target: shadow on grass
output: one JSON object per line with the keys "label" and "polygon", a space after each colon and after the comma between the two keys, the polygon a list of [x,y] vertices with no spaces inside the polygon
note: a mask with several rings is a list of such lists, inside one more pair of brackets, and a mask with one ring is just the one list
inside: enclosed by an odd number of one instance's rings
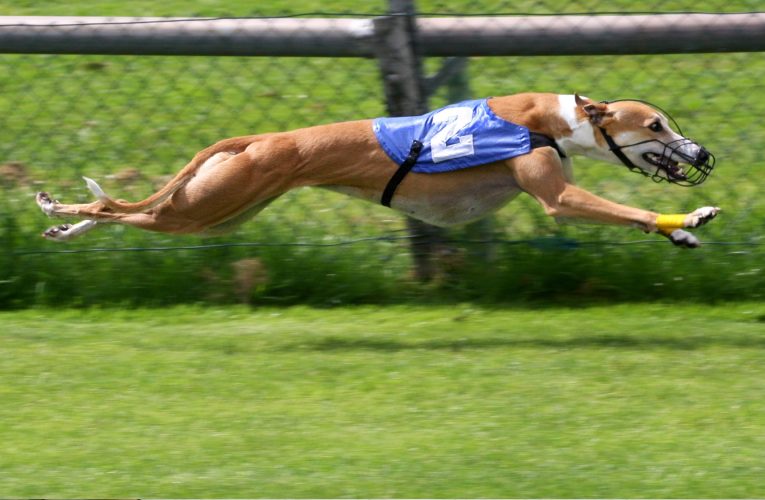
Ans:
{"label": "shadow on grass", "polygon": [[303,350],[325,352],[357,351],[362,350],[388,352],[415,350],[449,350],[453,351],[507,348],[539,348],[559,350],[576,349],[599,349],[654,350],[659,349],[689,351],[710,347],[727,347],[765,349],[765,336],[742,335],[728,336],[704,336],[677,338],[640,337],[627,335],[589,335],[563,339],[487,337],[468,339],[415,341],[409,342],[386,339],[354,339],[334,337],[326,337],[285,347],[282,350]]}

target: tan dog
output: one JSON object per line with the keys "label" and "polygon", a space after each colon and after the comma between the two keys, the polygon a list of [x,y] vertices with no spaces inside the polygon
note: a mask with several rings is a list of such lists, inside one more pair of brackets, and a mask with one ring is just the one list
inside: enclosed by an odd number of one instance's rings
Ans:
{"label": "tan dog", "polygon": [[[392,209],[440,227],[474,221],[502,207],[522,191],[532,195],[552,217],[573,218],[627,226],[665,235],[678,246],[697,247],[699,240],[681,228],[696,228],[718,215],[719,207],[702,207],[688,214],[664,215],[611,202],[573,185],[570,156],[578,155],[628,166],[655,178],[681,184],[698,184],[712,171],[711,156],[703,147],[673,131],[666,116],[647,104],[637,101],[595,102],[579,96],[530,93],[489,99],[486,103],[498,119],[509,121],[551,140],[517,157],[444,173],[408,173],[398,185],[393,185]],[[219,234],[231,231],[290,189],[305,186],[319,186],[377,203],[399,167],[380,146],[370,119],[324,125],[291,131],[225,139],[199,152],[167,185],[143,201],[132,203],[110,199],[93,180],[85,179],[98,201],[88,204],[64,205],[39,192],[36,201],[46,215],[81,218],[82,222],[51,227],[42,236],[55,241],[69,240],[104,222],[125,224],[147,230],[178,234],[193,233]]]}

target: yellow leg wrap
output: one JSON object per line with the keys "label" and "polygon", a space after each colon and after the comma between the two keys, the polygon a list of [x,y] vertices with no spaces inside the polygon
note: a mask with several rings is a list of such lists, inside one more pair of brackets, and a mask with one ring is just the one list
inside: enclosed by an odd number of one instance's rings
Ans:
{"label": "yellow leg wrap", "polygon": [[677,229],[685,228],[685,220],[688,214],[659,214],[656,220],[657,231],[666,235]]}

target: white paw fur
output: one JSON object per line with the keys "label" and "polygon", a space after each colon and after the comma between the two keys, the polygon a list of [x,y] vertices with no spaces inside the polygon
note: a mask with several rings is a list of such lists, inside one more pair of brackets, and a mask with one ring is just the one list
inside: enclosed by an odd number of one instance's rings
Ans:
{"label": "white paw fur", "polygon": [[685,231],[681,229],[678,229],[673,231],[667,236],[674,245],[683,247],[688,248],[696,248],[701,246],[701,242],[696,236],[689,232]]}
{"label": "white paw fur", "polygon": [[685,227],[690,228],[695,228],[705,224],[715,218],[721,210],[719,207],[702,207],[688,214],[685,220]]}

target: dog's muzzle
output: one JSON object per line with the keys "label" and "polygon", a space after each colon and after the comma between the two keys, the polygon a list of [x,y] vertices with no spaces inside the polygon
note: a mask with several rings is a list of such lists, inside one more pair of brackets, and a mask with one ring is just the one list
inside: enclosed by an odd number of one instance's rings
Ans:
{"label": "dog's muzzle", "polygon": [[[683,186],[694,186],[702,184],[713,170],[715,163],[715,156],[702,146],[687,138],[683,138],[669,143],[664,143],[660,141],[656,141],[664,146],[662,152],[658,154],[649,152],[642,155],[642,159],[658,168],[652,173],[639,169],[644,175],[651,177],[655,182],[668,181]],[[695,151],[692,156],[688,151]]]}
{"label": "dog's muzzle", "polygon": [[[708,150],[690,139],[684,138],[667,143],[654,139],[627,145],[618,145],[602,126],[600,130],[606,141],[611,152],[629,169],[650,178],[656,182],[667,181],[678,185],[687,187],[699,185],[704,182],[714,168],[715,158]],[[661,153],[647,152],[642,154],[643,160],[655,166],[655,170],[651,172],[634,164],[621,149],[628,148],[654,142],[663,146]],[[688,151],[694,151],[692,156]]]}

